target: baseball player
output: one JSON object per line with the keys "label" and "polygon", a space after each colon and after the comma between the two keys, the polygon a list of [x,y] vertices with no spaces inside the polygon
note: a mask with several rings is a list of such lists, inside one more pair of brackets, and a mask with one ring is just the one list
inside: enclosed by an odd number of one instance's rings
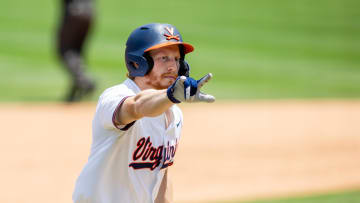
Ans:
{"label": "baseball player", "polygon": [[185,55],[193,51],[193,46],[184,42],[178,30],[170,24],[153,23],[141,26],[134,30],[130,35],[126,43],[125,58],[129,77],[121,84],[112,87],[104,91],[99,99],[92,125],[93,139],[90,155],[88,161],[77,180],[72,200],[76,203],[138,203],[171,202],[171,191],[169,186],[167,173],[168,167],[173,166],[175,154],[178,148],[183,120],[182,112],[176,104],[183,102],[214,102],[216,98],[200,91],[201,87],[211,79],[212,75],[208,74],[199,80],[194,79],[189,77],[189,66],[185,60]]}
{"label": "baseball player", "polygon": [[78,101],[82,99],[86,95],[90,94],[95,89],[95,84],[92,78],[85,74],[85,65],[83,59],[83,47],[92,25],[94,16],[93,7],[93,0],[62,0],[62,19],[59,28],[57,38],[57,49],[60,59],[64,66],[68,71],[72,79],[72,86],[66,96],[65,100],[69,102]]}

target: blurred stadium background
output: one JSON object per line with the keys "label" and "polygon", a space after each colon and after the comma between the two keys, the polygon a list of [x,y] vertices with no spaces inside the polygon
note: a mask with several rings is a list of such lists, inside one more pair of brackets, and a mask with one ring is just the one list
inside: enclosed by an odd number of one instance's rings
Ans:
{"label": "blurred stadium background", "polygon": [[[94,30],[87,44],[87,56],[88,72],[95,76],[98,86],[97,91],[89,100],[94,102],[105,88],[120,82],[125,78],[124,51],[127,37],[135,27],[151,22],[166,22],[175,25],[182,33],[184,40],[195,46],[195,52],[187,56],[193,77],[198,78],[209,72],[214,73],[214,78],[206,88],[220,100],[247,101],[269,99],[281,100],[286,99],[343,99],[357,101],[360,97],[360,1],[356,0],[228,0],[220,1],[216,0],[150,1],[136,1],[96,0],[97,17]],[[60,9],[60,1],[16,1],[4,0],[0,9],[0,102],[6,103],[41,102],[58,102],[62,100],[70,81],[66,73],[55,56],[55,37]],[[356,191],[302,198],[257,201],[263,203],[284,202],[299,203],[322,202],[360,202],[360,192]],[[358,157],[353,158],[358,162]]]}
{"label": "blurred stadium background", "polygon": [[[215,78],[208,86],[220,99],[284,98],[356,98],[360,96],[360,15],[358,10],[360,3],[356,0],[321,0],[317,1],[303,0],[290,1],[286,0],[259,0],[251,1],[227,0],[223,1],[185,0],[180,2],[154,1],[96,1],[97,17],[95,29],[88,43],[87,58],[90,73],[94,74],[99,84],[98,92],[93,99],[108,86],[116,84],[125,78],[124,55],[125,42],[130,32],[136,27],[149,22],[168,22],[177,26],[183,34],[184,40],[194,44],[196,51],[187,57],[192,69],[192,75],[197,78],[208,72],[214,73]],[[43,0],[18,2],[6,0],[0,8],[1,15],[0,50],[0,92],[0,101],[59,101],[68,87],[67,73],[60,66],[55,55],[55,31],[58,21],[60,2]]]}

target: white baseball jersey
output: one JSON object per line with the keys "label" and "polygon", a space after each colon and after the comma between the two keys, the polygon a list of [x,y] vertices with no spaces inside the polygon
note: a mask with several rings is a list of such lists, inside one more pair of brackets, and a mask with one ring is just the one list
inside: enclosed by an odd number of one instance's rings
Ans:
{"label": "white baseball jersey", "polygon": [[114,86],[104,91],[99,99],[92,125],[93,134],[93,138],[90,155],[86,164],[77,180],[73,196],[73,202],[78,203],[150,203],[154,202],[164,175],[165,169],[173,163],[176,150],[179,142],[183,119],[181,110],[175,105],[170,108],[172,116],[172,121],[166,129],[165,124],[166,120],[165,113],[157,117],[145,117],[127,125],[123,126],[115,126],[114,121],[114,113],[117,108],[121,108],[122,103],[126,98],[137,94],[140,90],[132,80],[128,79],[121,84]]}

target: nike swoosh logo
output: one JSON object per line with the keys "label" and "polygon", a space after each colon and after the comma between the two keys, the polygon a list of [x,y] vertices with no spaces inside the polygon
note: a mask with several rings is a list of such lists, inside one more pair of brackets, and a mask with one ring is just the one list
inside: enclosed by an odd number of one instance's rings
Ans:
{"label": "nike swoosh logo", "polygon": [[176,125],[178,128],[181,122],[181,120],[176,124]]}

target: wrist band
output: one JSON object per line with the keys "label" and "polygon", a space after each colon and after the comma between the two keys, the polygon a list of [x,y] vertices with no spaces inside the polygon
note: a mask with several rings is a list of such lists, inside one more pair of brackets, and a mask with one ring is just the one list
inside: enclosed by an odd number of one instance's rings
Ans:
{"label": "wrist band", "polygon": [[172,86],[168,88],[167,91],[167,96],[171,102],[176,103],[180,103],[182,102],[178,100],[173,96],[174,88],[173,86]]}

